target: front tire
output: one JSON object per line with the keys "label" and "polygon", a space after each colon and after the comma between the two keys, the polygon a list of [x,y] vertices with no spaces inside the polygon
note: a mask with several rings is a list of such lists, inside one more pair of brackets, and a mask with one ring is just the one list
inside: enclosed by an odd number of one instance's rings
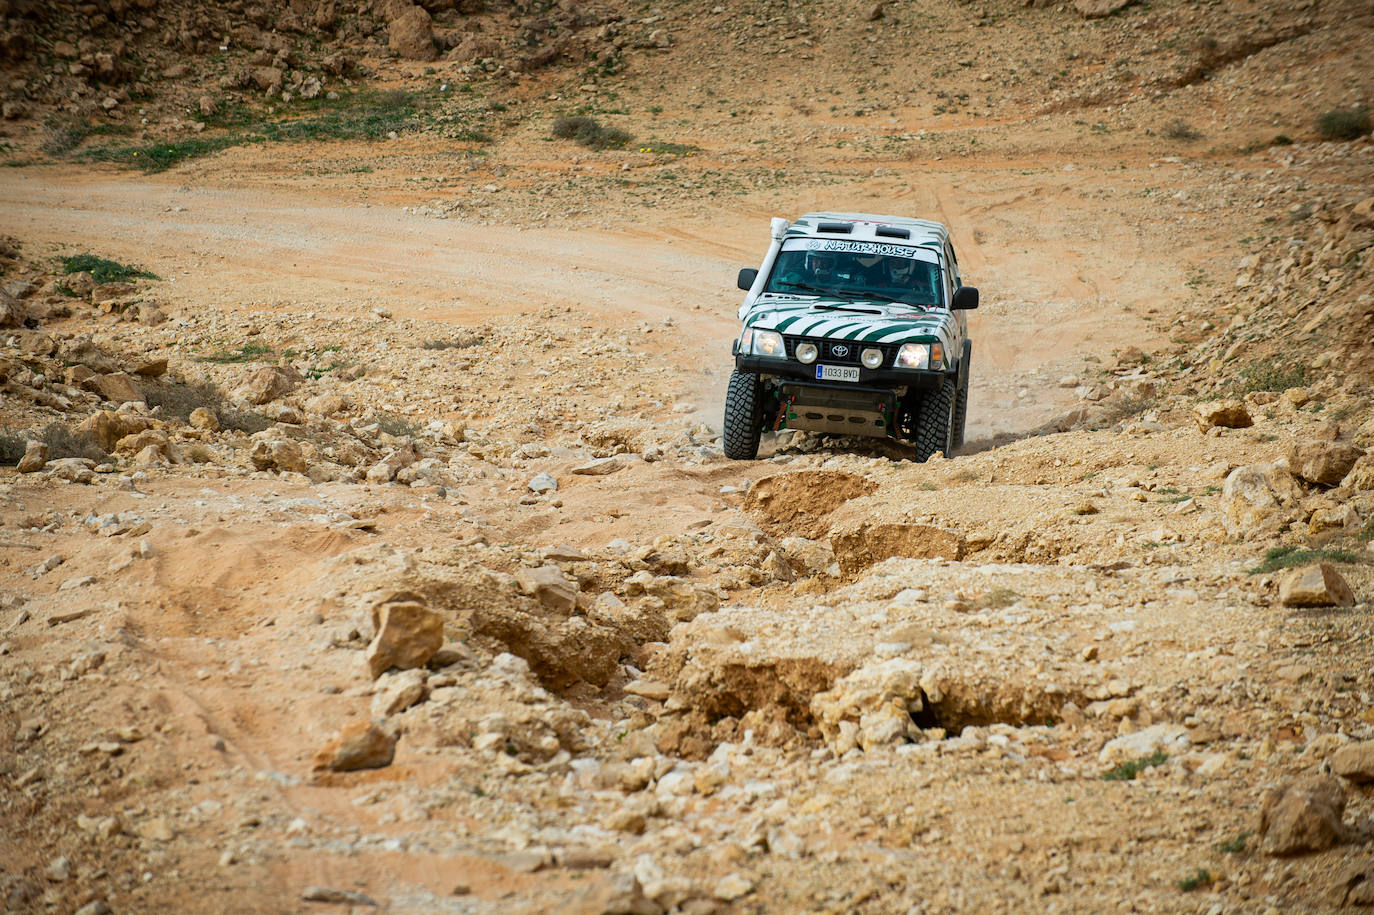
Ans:
{"label": "front tire", "polygon": [[953,427],[951,439],[951,451],[962,448],[965,442],[965,431],[968,407],[969,387],[971,372],[971,356],[966,346],[964,357],[965,363],[961,368],[961,381],[956,392],[954,407]]}
{"label": "front tire", "polygon": [[926,395],[918,409],[912,443],[915,449],[914,460],[924,462],[937,452],[943,452],[947,457],[952,452],[955,420],[954,411],[957,394],[957,384],[954,378],[945,377],[937,390]]}
{"label": "front tire", "polygon": [[723,429],[723,450],[726,457],[738,460],[751,460],[756,459],[760,442],[762,421],[762,385],[757,374],[734,370],[731,375],[726,396]]}

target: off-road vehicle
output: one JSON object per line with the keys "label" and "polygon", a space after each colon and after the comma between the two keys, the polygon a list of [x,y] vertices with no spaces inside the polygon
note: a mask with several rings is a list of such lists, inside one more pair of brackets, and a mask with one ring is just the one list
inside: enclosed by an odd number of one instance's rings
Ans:
{"label": "off-road vehicle", "polygon": [[940,223],[903,217],[828,212],[807,214],[790,223],[780,218],[772,219],[772,243],[760,268],[740,270],[737,285],[748,292],[738,312],[744,326],[733,347],[736,366],[730,378],[724,413],[724,454],[733,459],[755,459],[762,431],[796,429],[835,434],[893,438],[910,444],[920,462],[937,452],[948,454],[963,444],[971,358],[965,311],[978,307],[978,290],[962,284],[948,229]]}

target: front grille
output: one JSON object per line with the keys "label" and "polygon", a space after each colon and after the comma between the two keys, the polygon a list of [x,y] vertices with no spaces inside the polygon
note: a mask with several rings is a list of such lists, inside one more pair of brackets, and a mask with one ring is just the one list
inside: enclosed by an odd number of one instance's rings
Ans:
{"label": "front grille", "polygon": [[[783,335],[787,358],[794,361],[797,346],[803,343],[811,343],[817,346],[819,351],[817,362],[833,365],[861,365],[860,354],[864,349],[875,347],[883,351],[883,367],[891,367],[899,348],[899,344],[880,344],[812,337]],[[847,351],[843,356],[834,352],[834,347],[844,347]]]}

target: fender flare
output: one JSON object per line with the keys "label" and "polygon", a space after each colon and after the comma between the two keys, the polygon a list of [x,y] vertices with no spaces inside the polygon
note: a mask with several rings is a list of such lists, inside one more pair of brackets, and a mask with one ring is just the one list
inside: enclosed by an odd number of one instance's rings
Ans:
{"label": "fender flare", "polygon": [[961,386],[967,383],[971,362],[972,341],[968,337],[962,343],[960,363],[957,367],[956,383]]}

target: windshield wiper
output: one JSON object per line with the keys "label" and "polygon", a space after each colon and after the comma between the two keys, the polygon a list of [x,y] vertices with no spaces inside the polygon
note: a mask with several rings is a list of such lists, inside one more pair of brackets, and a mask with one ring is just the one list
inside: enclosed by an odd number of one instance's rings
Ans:
{"label": "windshield wiper", "polygon": [[829,311],[838,310],[861,313],[880,315],[882,312],[867,308],[855,307],[847,305],[831,304],[820,304],[812,306],[812,310]]}
{"label": "windshield wiper", "polygon": [[832,295],[833,291],[807,283],[799,282],[779,281],[775,285],[799,289],[823,295]]}

